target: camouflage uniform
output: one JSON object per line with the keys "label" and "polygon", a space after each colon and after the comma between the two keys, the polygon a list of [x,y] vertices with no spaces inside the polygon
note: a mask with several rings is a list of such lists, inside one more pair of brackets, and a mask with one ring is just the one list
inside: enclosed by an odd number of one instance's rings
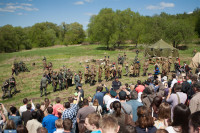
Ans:
{"label": "camouflage uniform", "polygon": [[78,86],[80,83],[80,79],[79,75],[75,73],[74,80],[74,82],[76,86],[76,90],[78,90]]}
{"label": "camouflage uniform", "polygon": [[133,64],[131,64],[130,69],[130,75],[128,76],[135,76],[135,68]]}
{"label": "camouflage uniform", "polygon": [[52,78],[52,79],[53,92],[55,92],[57,88],[58,82],[58,77],[57,72],[54,72],[51,78]]}
{"label": "camouflage uniform", "polygon": [[72,86],[72,82],[73,74],[70,69],[68,69],[67,76],[67,80],[68,86]]}
{"label": "camouflage uniform", "polygon": [[138,60],[135,65],[135,73],[136,77],[139,77],[140,73],[140,65]]}
{"label": "camouflage uniform", "polygon": [[79,71],[78,76],[79,74],[80,82],[81,84],[82,79],[82,75],[83,75],[81,71]]}
{"label": "camouflage uniform", "polygon": [[101,79],[103,71],[102,66],[99,66],[98,75],[98,82],[101,82]]}
{"label": "camouflage uniform", "polygon": [[43,90],[44,88],[45,96],[47,95],[46,91],[47,85],[48,80],[47,79],[44,75],[41,80],[40,88],[41,96],[42,98]]}
{"label": "camouflage uniform", "polygon": [[62,71],[61,70],[58,74],[58,80],[59,86],[59,90],[63,90],[64,88],[64,79]]}
{"label": "camouflage uniform", "polygon": [[120,66],[119,65],[117,70],[118,74],[118,78],[122,78],[122,67]]}
{"label": "camouflage uniform", "polygon": [[91,72],[91,80],[90,84],[93,85],[95,84],[96,74],[97,72],[95,67],[93,66],[95,65],[92,65]]}
{"label": "camouflage uniform", "polygon": [[143,76],[146,76],[147,70],[148,70],[149,62],[146,60],[143,65]]}
{"label": "camouflage uniform", "polygon": [[43,69],[44,71],[47,67],[47,65],[46,60],[43,60]]}
{"label": "camouflage uniform", "polygon": [[171,65],[173,62],[172,57],[169,57],[168,62],[169,62],[168,71],[169,73],[171,70]]}
{"label": "camouflage uniform", "polygon": [[105,67],[105,77],[106,81],[108,81],[110,76],[110,67],[111,66],[107,65]]}
{"label": "camouflage uniform", "polygon": [[14,89],[14,91],[15,95],[17,91],[16,88],[16,82],[14,77],[13,76],[9,79],[10,91],[11,95],[12,93],[12,89]]}
{"label": "camouflage uniform", "polygon": [[2,88],[3,93],[2,98],[2,99],[5,98],[7,92],[9,92],[9,97],[13,96],[11,95],[11,91],[9,89],[9,80],[6,80],[3,85]]}

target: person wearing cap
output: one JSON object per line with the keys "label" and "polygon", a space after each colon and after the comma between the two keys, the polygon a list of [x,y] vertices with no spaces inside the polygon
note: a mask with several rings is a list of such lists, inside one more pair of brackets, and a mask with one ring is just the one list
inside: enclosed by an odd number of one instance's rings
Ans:
{"label": "person wearing cap", "polygon": [[121,111],[126,114],[130,115],[131,119],[132,117],[132,107],[128,104],[126,103],[126,99],[127,95],[125,91],[124,92],[123,90],[119,92],[119,98],[121,105]]}
{"label": "person wearing cap", "polygon": [[197,83],[193,85],[193,89],[195,93],[190,101],[189,106],[189,107],[191,111],[191,113],[193,113],[199,111],[200,111],[200,84],[198,83]]}
{"label": "person wearing cap", "polygon": [[118,90],[122,84],[121,83],[118,79],[118,77],[115,77],[115,79],[112,83],[112,87],[114,91]]}
{"label": "person wearing cap", "polygon": [[111,90],[110,93],[111,98],[108,102],[106,106],[108,111],[110,110],[111,111],[110,107],[111,103],[115,101],[120,101],[114,97],[118,96],[117,95],[117,93],[113,90]]}

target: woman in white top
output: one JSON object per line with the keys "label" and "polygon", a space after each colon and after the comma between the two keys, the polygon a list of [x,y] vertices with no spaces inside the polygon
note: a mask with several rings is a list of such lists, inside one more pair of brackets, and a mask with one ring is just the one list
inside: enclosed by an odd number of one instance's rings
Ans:
{"label": "woman in white top", "polygon": [[183,104],[179,104],[174,108],[173,112],[174,116],[173,114],[173,119],[172,126],[167,127],[166,130],[170,133],[188,133],[189,128],[188,123],[189,125],[189,117],[191,113],[189,108],[185,105]]}
{"label": "woman in white top", "polygon": [[93,106],[97,114],[101,114],[102,112],[102,107],[99,105],[98,100],[99,99],[95,99],[93,102]]}

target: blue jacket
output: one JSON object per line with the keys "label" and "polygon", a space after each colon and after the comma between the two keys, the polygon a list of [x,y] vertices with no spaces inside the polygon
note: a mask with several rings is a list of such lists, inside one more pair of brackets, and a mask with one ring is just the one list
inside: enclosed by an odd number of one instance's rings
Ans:
{"label": "blue jacket", "polygon": [[49,133],[53,133],[55,130],[56,132],[55,121],[59,118],[51,114],[50,114],[48,115],[47,116],[43,118],[42,125],[43,127],[47,128],[48,132]]}

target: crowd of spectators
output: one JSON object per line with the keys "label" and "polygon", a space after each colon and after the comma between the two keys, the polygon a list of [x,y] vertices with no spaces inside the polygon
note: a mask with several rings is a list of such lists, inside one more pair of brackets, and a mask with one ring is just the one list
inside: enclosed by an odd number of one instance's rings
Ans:
{"label": "crowd of spectators", "polygon": [[84,97],[84,89],[81,84],[77,86],[78,88],[78,92],[74,93],[74,97],[69,97],[67,102],[63,101],[60,97],[55,97],[55,103],[52,103],[48,98],[44,98],[44,102],[35,104],[26,98],[23,99],[23,104],[18,110],[15,106],[11,106],[8,112],[2,103],[0,106],[0,132],[8,133],[118,133],[116,132],[123,133],[200,133],[200,78],[198,74],[193,74],[181,75],[172,74],[171,77],[163,76],[156,76],[157,78],[151,74],[149,74],[148,79],[143,82],[138,80],[136,84],[132,84],[130,85],[121,83],[117,77],[113,82],[112,87],[108,89],[105,84],[100,84],[96,89],[96,93],[91,97]]}

